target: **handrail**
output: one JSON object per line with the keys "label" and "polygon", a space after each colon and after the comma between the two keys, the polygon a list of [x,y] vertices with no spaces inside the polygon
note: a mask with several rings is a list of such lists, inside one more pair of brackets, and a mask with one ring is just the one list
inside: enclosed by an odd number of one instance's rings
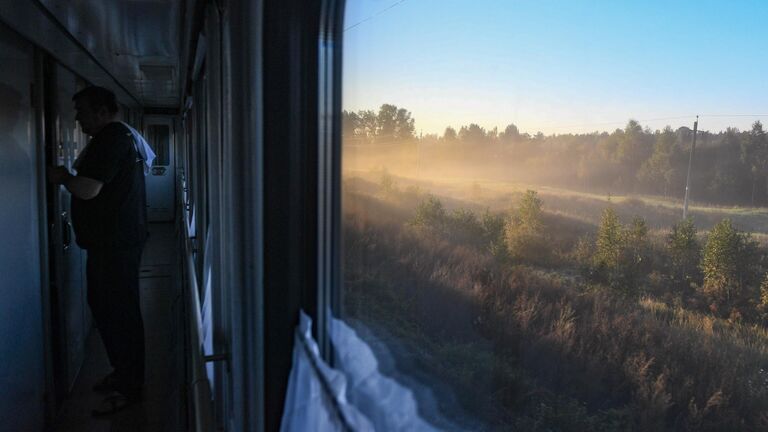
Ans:
{"label": "handrail", "polygon": [[[187,220],[187,210],[183,202],[181,207],[184,213],[183,229],[184,262],[183,264],[187,282],[184,288],[188,303],[188,332],[190,352],[191,375],[189,385],[192,396],[192,408],[194,412],[194,432],[209,432],[214,430],[214,426],[211,407],[211,390],[206,371],[204,355],[202,351],[202,338],[200,332],[202,321],[199,299],[199,290],[193,255],[193,246],[190,238]],[[183,190],[184,180],[180,179],[179,185]],[[183,193],[176,196],[182,197]]]}

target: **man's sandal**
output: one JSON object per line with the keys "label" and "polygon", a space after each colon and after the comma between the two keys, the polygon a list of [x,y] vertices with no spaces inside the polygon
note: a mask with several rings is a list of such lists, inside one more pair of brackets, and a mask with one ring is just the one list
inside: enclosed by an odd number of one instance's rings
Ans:
{"label": "man's sandal", "polygon": [[114,371],[106,376],[92,387],[94,391],[102,393],[109,393],[115,391],[116,387],[115,385],[116,383]]}
{"label": "man's sandal", "polygon": [[95,409],[93,409],[91,413],[93,417],[99,417],[108,416],[114,414],[138,403],[142,399],[139,397],[130,397],[117,392],[114,392],[104,398],[100,405]]}

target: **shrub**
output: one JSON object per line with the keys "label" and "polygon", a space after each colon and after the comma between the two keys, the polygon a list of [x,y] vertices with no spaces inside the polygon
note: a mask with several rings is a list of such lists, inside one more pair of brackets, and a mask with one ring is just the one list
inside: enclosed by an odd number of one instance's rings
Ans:
{"label": "shrub", "polygon": [[390,195],[398,193],[398,187],[397,183],[392,175],[385,169],[381,173],[380,181],[381,191],[384,195]]}
{"label": "shrub", "polygon": [[469,245],[480,248],[484,243],[484,229],[480,222],[472,211],[465,209],[456,209],[446,219],[446,235],[453,243],[464,245]]}
{"label": "shrub", "polygon": [[507,248],[511,257],[516,259],[540,264],[548,261],[551,255],[546,240],[542,215],[542,202],[535,191],[527,190],[516,209],[512,212],[505,228],[505,237]]}
{"label": "shrub", "polygon": [[422,200],[417,207],[415,215],[410,224],[415,227],[433,234],[445,234],[447,214],[442,202],[436,197],[432,195],[428,195],[426,199]]}
{"label": "shrub", "polygon": [[487,208],[480,219],[483,233],[483,243],[489,252],[495,257],[502,260],[508,258],[508,253],[505,241],[505,220],[503,215],[491,213]]}
{"label": "shrub", "polygon": [[760,286],[759,301],[757,309],[761,317],[764,322],[764,324],[768,324],[768,274],[766,274]]}
{"label": "shrub", "polygon": [[441,201],[430,194],[426,199],[422,200],[417,207],[415,217],[410,221],[410,225],[427,234],[440,236],[458,245],[469,246],[479,250],[489,252],[494,256],[501,259],[506,258],[507,254],[504,242],[504,233],[505,221],[503,215],[493,214],[487,208],[479,219],[472,210],[465,209],[457,209],[449,213],[444,207]]}
{"label": "shrub", "polygon": [[686,289],[693,282],[698,280],[700,276],[698,265],[701,258],[701,248],[696,237],[696,228],[691,218],[688,218],[673,225],[671,233],[667,236],[667,248],[670,258],[669,265],[670,275],[675,284]]}
{"label": "shrub", "polygon": [[604,267],[610,270],[614,270],[618,269],[622,250],[624,247],[625,241],[624,230],[614,209],[610,207],[604,210],[601,218],[596,241],[596,252],[594,256],[595,264],[600,267]]}
{"label": "shrub", "polygon": [[606,283],[612,288],[625,294],[635,294],[639,281],[649,271],[651,262],[651,250],[648,238],[648,228],[643,218],[635,217],[629,227],[624,227],[619,220],[614,208],[610,207],[604,210],[598,230],[595,246],[595,252],[592,259],[593,266],[589,274],[599,282]]}
{"label": "shrub", "polygon": [[651,257],[651,247],[648,238],[648,228],[646,222],[641,217],[635,216],[625,234],[625,248],[622,254],[622,262],[619,264],[624,267],[625,279],[634,285],[638,279],[649,272],[652,266]]}
{"label": "shrub", "polygon": [[750,235],[739,231],[734,227],[729,219],[724,219],[713,227],[709,235],[703,254],[700,266],[704,276],[703,290],[708,299],[712,302],[712,308],[718,310],[724,307],[733,307],[749,298],[749,287],[756,279],[756,270],[757,246]]}
{"label": "shrub", "polygon": [[[483,255],[441,238],[425,236],[352,213],[344,223],[346,268],[343,299],[346,315],[374,328],[385,328],[420,364],[429,366],[436,378],[454,390],[461,404],[488,424],[490,430],[581,430],[608,431],[679,430],[683,431],[768,430],[768,382],[765,371],[768,336],[764,328],[736,323],[661,303],[648,297],[635,302],[606,290],[583,291],[569,278],[524,266],[501,266]],[[624,239],[644,237],[640,221],[618,231],[625,233]],[[424,214],[442,214],[443,221],[454,217],[426,200]],[[582,241],[587,256],[596,242]]]}

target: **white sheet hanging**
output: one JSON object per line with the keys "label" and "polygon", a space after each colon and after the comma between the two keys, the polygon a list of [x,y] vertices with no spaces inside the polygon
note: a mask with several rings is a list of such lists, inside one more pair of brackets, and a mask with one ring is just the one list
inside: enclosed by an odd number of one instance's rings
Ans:
{"label": "white sheet hanging", "polygon": [[329,367],[320,357],[318,345],[312,338],[311,331],[312,321],[302,310],[300,314],[300,322],[295,333],[293,355],[293,364],[289,380],[281,427],[281,432],[295,432],[318,431],[340,432],[355,431],[365,432],[374,430],[370,422],[354,407],[348,404],[346,397],[346,378],[342,373]]}
{"label": "white sheet hanging", "polygon": [[393,379],[381,374],[378,361],[373,351],[365,341],[358,336],[354,329],[338,318],[331,318],[330,329],[331,340],[335,348],[337,367],[346,375],[349,385],[348,398],[371,421],[376,431],[411,431],[428,432],[440,430],[421,418],[418,412],[418,402],[413,392]]}

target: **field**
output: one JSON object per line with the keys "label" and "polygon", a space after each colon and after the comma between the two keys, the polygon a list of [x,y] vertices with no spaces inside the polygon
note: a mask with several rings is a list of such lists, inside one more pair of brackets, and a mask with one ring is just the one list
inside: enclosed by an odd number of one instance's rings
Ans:
{"label": "field", "polygon": [[[496,211],[506,211],[527,190],[536,190],[544,202],[544,209],[549,212],[560,214],[594,224],[599,222],[601,212],[610,203],[614,204],[620,214],[628,218],[635,216],[643,217],[652,229],[667,229],[682,217],[682,200],[648,195],[620,195],[600,194],[521,182],[458,176],[444,177],[431,177],[422,180],[418,177],[406,177],[388,173],[384,168],[377,170],[348,170],[345,175],[351,183],[367,182],[371,184],[366,190],[370,191],[380,184],[382,176],[389,176],[399,189],[431,193],[443,197],[450,197],[448,202],[457,201],[457,205],[478,209],[487,208]],[[761,239],[768,234],[768,208],[761,207],[720,206],[692,201],[689,205],[689,212],[699,229],[707,230],[720,220],[729,217],[740,230],[753,233]]]}
{"label": "field", "polygon": [[[447,401],[428,416],[445,416],[456,429],[555,431],[767,430],[768,426],[768,336],[761,314],[740,304],[741,314],[712,310],[700,290],[701,280],[693,278],[681,284],[672,276],[664,243],[672,225],[681,219],[680,201],[650,196],[613,196],[476,177],[397,175],[379,168],[345,172],[343,208],[345,285],[343,315],[388,341],[403,374],[446,385],[435,398],[458,401],[460,410]],[[649,229],[647,259],[632,279],[622,274],[617,283],[588,276],[580,248],[597,234],[605,208],[611,206],[626,226],[635,215],[644,218]],[[481,229],[487,221],[508,221],[527,190],[535,190],[542,203],[541,223],[546,236],[524,239],[525,254],[499,250],[497,240],[513,246],[509,227],[489,240]],[[768,209],[703,206],[695,203],[689,208],[704,243],[707,231],[725,217],[733,220],[735,226],[763,242],[768,231]],[[424,218],[424,208],[439,209],[444,220]]]}

